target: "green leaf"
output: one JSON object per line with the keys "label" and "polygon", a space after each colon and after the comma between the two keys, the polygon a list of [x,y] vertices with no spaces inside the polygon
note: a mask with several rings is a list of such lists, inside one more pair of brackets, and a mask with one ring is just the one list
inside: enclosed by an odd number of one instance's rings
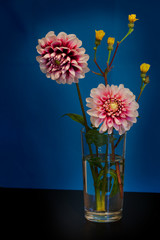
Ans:
{"label": "green leaf", "polygon": [[100,132],[96,129],[90,129],[86,134],[86,139],[88,144],[92,144],[93,143],[98,147],[105,145],[107,142],[107,140],[108,136],[104,134],[98,133]]}
{"label": "green leaf", "polygon": [[80,123],[85,126],[84,120],[83,116],[76,114],[72,113],[69,113],[62,115],[62,117],[67,116],[68,116],[73,120]]}
{"label": "green leaf", "polygon": [[119,187],[117,175],[115,170],[111,169],[110,168],[109,172],[113,179],[114,180],[112,189],[110,195],[110,197],[114,197],[112,196],[116,195],[117,191],[118,193]]}

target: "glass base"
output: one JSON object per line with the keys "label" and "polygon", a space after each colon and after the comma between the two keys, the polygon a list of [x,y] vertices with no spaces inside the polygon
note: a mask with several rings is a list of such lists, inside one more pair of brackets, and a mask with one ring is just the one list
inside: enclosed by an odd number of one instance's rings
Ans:
{"label": "glass base", "polygon": [[85,218],[90,221],[95,222],[105,223],[106,222],[114,222],[120,220],[122,217],[122,211],[120,210],[121,211],[111,212],[97,212],[85,211]]}

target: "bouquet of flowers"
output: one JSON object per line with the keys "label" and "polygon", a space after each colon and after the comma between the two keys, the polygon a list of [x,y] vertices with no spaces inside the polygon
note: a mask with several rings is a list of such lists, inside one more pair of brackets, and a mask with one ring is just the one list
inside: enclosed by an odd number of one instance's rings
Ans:
{"label": "bouquet of flowers", "polygon": [[[75,82],[82,112],[82,115],[72,113],[64,114],[69,116],[73,120],[78,122],[83,125],[85,129],[82,133],[82,143],[83,159],[84,165],[83,170],[88,176],[84,176],[84,188],[85,202],[86,218],[93,221],[110,221],[120,219],[112,215],[114,212],[119,213],[122,207],[123,191],[124,157],[126,132],[132,127],[133,123],[137,122],[139,104],[138,103],[140,97],[144,89],[149,82],[149,78],[146,74],[150,68],[150,64],[142,63],[140,67],[141,86],[139,95],[137,99],[131,91],[122,84],[118,86],[114,85],[109,85],[108,80],[108,74],[113,69],[112,65],[120,45],[134,30],[134,23],[138,20],[135,14],[128,15],[128,31],[121,41],[117,41],[114,53],[112,54],[115,38],[108,37],[107,42],[108,56],[105,69],[103,71],[97,61],[97,51],[105,34],[104,30],[95,31],[94,62],[99,72],[91,71],[95,74],[103,78],[104,83],[99,84],[97,88],[90,89],[90,97],[86,98],[86,106],[90,109],[86,112],[90,115],[90,126],[87,121],[79,86],[79,79],[84,78],[86,73],[90,71],[87,62],[90,56],[85,53],[85,49],[81,47],[82,43],[74,34],[68,34],[61,32],[56,36],[53,31],[49,32],[44,38],[38,40],[37,52],[40,54],[36,58],[40,65],[41,71],[46,74],[46,78],[50,78],[60,84],[71,84]],[[90,182],[94,187],[94,191],[90,191],[87,182]],[[115,203],[115,207],[107,205],[112,198]],[[118,148],[122,143],[122,153],[118,153]],[[86,180],[90,174],[92,181]],[[88,165],[88,170],[86,170],[86,160]],[[120,205],[117,201],[121,201]]]}

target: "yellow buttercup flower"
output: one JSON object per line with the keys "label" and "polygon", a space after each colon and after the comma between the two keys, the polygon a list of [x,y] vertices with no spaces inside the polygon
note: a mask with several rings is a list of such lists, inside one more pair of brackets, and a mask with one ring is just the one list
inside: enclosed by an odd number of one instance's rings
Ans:
{"label": "yellow buttercup flower", "polygon": [[130,23],[134,23],[136,21],[140,19],[136,19],[136,14],[130,14],[132,15],[128,15],[128,19]]}
{"label": "yellow buttercup flower", "polygon": [[147,73],[150,67],[150,64],[144,63],[140,65],[140,71],[143,73]]}
{"label": "yellow buttercup flower", "polygon": [[95,29],[96,39],[97,40],[101,41],[103,38],[105,34],[106,33],[102,30],[96,31]]}
{"label": "yellow buttercup flower", "polygon": [[107,42],[108,44],[113,46],[114,42],[115,42],[115,38],[109,37],[108,38]]}

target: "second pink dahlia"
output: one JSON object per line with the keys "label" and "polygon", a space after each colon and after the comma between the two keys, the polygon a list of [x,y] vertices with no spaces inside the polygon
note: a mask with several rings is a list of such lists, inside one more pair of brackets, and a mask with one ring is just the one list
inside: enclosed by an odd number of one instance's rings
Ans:
{"label": "second pink dahlia", "polygon": [[76,36],[77,35],[71,34],[67,35],[65,32],[61,32],[56,36],[54,32],[50,31],[44,38],[38,40],[39,44],[37,47],[37,52],[41,55],[36,57],[37,61],[39,62],[41,71],[46,74],[47,78],[51,78],[52,80],[56,80],[56,82],[64,84],[66,83],[70,84],[73,82],[77,83],[79,78],[84,78],[86,74],[89,70],[87,62],[89,58],[89,55],[85,54],[85,49],[81,47],[82,43]]}
{"label": "second pink dahlia", "polygon": [[110,135],[113,131],[113,129],[117,130],[119,133],[121,135],[130,129],[133,124],[137,122],[138,113],[137,109],[139,108],[139,104],[135,101],[135,96],[128,88],[124,88],[124,87],[123,83],[118,86],[113,85],[109,86],[109,85],[106,86],[102,84],[98,84],[100,85],[96,88],[92,89],[90,94],[91,98],[87,98],[86,101],[87,101],[87,105],[90,109],[86,112],[91,116],[91,122],[93,126],[97,128],[100,127],[99,132],[103,133],[107,131]]}

